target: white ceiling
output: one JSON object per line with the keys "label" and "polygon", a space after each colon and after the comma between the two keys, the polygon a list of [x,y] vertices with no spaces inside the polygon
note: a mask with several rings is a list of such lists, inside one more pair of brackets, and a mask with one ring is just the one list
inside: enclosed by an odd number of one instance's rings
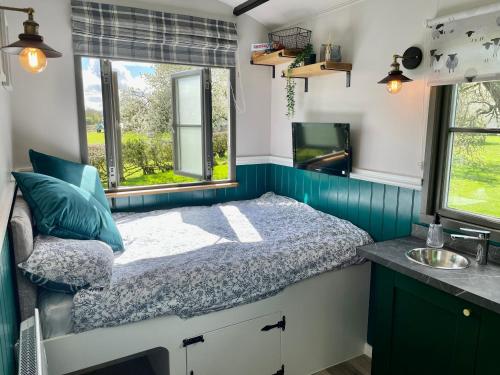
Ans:
{"label": "white ceiling", "polygon": [[[302,20],[359,1],[360,0],[269,0],[268,2],[246,13],[266,26],[272,29],[285,25],[289,25],[300,22]],[[246,0],[219,0],[222,2],[234,7],[244,2]]]}

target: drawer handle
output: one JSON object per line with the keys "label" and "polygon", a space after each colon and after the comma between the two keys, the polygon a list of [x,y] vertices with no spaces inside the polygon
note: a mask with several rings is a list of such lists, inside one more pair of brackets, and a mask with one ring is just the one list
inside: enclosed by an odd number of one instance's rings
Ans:
{"label": "drawer handle", "polygon": [[469,309],[463,309],[463,315],[466,317],[470,317],[471,315],[471,310]]}

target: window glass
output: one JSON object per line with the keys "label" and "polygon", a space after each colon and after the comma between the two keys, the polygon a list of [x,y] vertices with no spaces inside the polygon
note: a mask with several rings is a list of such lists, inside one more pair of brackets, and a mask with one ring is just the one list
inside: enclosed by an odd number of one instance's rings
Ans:
{"label": "window glass", "polygon": [[198,75],[194,76],[190,76],[178,79],[178,100],[179,124],[184,125],[201,125],[202,121],[201,119],[202,115],[201,104],[201,94],[200,79]]}
{"label": "window glass", "polygon": [[478,215],[500,219],[500,80],[491,82],[484,82],[461,84],[456,87],[454,114],[449,133],[447,178],[445,182],[445,207]]}
{"label": "window glass", "polygon": [[[112,99],[116,102],[113,109],[116,120],[112,139],[107,142],[104,130],[102,86],[100,66],[100,59],[82,58],[82,78],[84,90],[89,163],[98,168],[104,185],[108,186],[107,170],[111,167],[106,159],[107,149],[112,149],[116,159],[116,166],[120,179],[116,185],[124,187],[187,183],[200,181],[202,179],[175,173],[174,166],[175,151],[174,149],[172,76],[178,73],[201,69],[200,67],[112,60],[111,64],[114,75],[116,89]],[[230,116],[230,75],[228,69],[210,68],[212,81],[212,147],[214,154],[212,176],[211,180],[224,180],[229,178],[228,139]],[[199,175],[203,150],[201,122],[202,114],[201,101],[192,99],[201,95],[200,79],[195,77],[181,84],[178,106],[181,121],[188,125],[199,125],[194,129],[182,128],[186,137],[182,137],[183,152],[180,156],[189,169],[196,172],[192,175]]]}
{"label": "window glass", "polygon": [[202,160],[202,131],[200,126],[187,126],[178,128],[179,156],[178,154],[179,162],[179,168],[187,174],[196,175],[201,175],[203,166],[201,162]]}
{"label": "window glass", "polygon": [[489,82],[465,83],[457,85],[456,94],[455,117],[451,127],[486,129],[500,129],[500,81],[491,81]]}

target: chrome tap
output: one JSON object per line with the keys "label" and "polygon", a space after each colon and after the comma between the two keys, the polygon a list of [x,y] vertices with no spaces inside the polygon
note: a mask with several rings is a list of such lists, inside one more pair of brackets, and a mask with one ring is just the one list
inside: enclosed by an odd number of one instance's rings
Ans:
{"label": "chrome tap", "polygon": [[453,239],[457,239],[472,240],[477,241],[477,251],[476,260],[479,265],[486,265],[488,260],[489,244],[489,239],[491,232],[486,230],[482,230],[467,228],[460,228],[460,230],[465,232],[478,234],[478,237],[468,235],[452,234],[451,237]]}

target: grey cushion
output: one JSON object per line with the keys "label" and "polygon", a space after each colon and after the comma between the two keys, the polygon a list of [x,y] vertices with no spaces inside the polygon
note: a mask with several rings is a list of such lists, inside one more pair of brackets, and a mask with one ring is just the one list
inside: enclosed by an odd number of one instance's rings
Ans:
{"label": "grey cushion", "polygon": [[[27,260],[33,251],[33,225],[31,212],[26,202],[19,195],[16,199],[10,224],[11,228],[12,241],[14,249],[14,259],[16,265]],[[26,279],[23,275],[20,269],[16,268],[16,273],[21,319],[24,320],[34,315],[34,310],[37,304],[37,287]]]}

